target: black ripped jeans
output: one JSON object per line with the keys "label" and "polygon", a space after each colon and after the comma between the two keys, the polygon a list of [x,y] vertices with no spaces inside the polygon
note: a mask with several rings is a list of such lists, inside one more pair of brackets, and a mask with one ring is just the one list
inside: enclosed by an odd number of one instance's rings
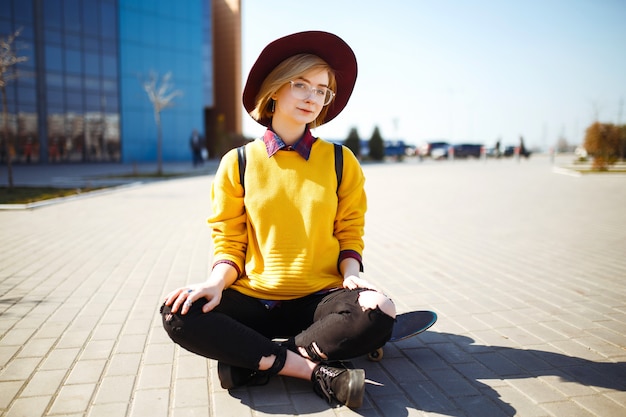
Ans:
{"label": "black ripped jeans", "polygon": [[[326,294],[316,294],[297,299],[284,301],[272,308],[268,308],[258,299],[244,295],[232,289],[228,289],[223,292],[221,303],[209,313],[203,313],[200,308],[206,303],[205,299],[196,300],[186,315],[172,314],[170,308],[163,304],[161,311],[164,327],[172,340],[188,351],[235,366],[257,370],[261,358],[276,354],[282,349],[290,348],[295,351],[297,347],[312,348],[313,342],[328,360],[345,360],[369,353],[384,345],[391,336],[394,320],[379,309],[363,309],[359,303],[359,295],[362,289],[354,290],[342,289]],[[271,339],[288,339],[287,343],[280,345]]]}

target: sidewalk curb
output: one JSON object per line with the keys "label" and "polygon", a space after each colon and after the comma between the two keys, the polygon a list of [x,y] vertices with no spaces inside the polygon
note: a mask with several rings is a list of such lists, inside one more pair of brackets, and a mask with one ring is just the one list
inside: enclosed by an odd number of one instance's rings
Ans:
{"label": "sidewalk curb", "polygon": [[565,175],[578,178],[582,177],[582,174],[579,172],[571,169],[560,167],[553,167],[553,173],[558,174]]}
{"label": "sidewalk curb", "polygon": [[122,190],[141,186],[148,183],[143,182],[134,182],[132,183],[109,187],[101,189],[77,194],[68,196],[55,198],[33,202],[34,203],[16,204],[0,204],[0,211],[6,211],[29,210],[77,200],[85,198],[109,194]]}

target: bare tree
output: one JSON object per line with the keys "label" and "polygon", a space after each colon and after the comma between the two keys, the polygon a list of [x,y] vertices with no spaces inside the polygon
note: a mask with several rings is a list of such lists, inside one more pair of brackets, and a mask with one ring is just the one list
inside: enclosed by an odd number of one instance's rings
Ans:
{"label": "bare tree", "polygon": [[172,73],[168,71],[159,81],[159,76],[156,72],[151,72],[147,80],[143,81],[143,87],[147,94],[149,99],[153,105],[155,121],[157,126],[157,174],[162,176],[162,138],[161,115],[161,111],[174,105],[172,100],[177,96],[182,96],[182,90],[173,90],[173,85],[171,82]]}
{"label": "bare tree", "polygon": [[8,105],[6,94],[6,86],[8,82],[18,78],[19,74],[13,67],[19,63],[27,61],[27,57],[18,57],[14,44],[15,39],[19,36],[21,29],[17,29],[13,34],[0,38],[0,92],[2,96],[3,132],[4,143],[0,145],[6,148],[8,176],[8,188],[10,191],[13,187],[12,159],[14,152],[13,147],[13,143],[9,138]]}

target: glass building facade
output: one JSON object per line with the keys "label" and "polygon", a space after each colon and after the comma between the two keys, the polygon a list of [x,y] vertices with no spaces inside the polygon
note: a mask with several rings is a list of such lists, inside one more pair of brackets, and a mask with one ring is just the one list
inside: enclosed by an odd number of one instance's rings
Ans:
{"label": "glass building facade", "polygon": [[3,161],[10,150],[6,143],[13,143],[13,161],[18,163],[115,161],[138,162],[156,160],[157,133],[153,106],[141,83],[153,73],[160,77],[170,72],[172,88],[182,94],[174,99],[174,106],[162,111],[163,161],[189,160],[189,135],[193,129],[204,131],[203,108],[212,106],[211,6],[208,0],[186,0],[182,2],[167,0],[1,0],[0,15],[0,36],[4,37],[19,30],[14,46],[17,55],[28,59],[12,67],[10,73],[14,78],[6,87],[9,133],[8,139],[1,132]]}

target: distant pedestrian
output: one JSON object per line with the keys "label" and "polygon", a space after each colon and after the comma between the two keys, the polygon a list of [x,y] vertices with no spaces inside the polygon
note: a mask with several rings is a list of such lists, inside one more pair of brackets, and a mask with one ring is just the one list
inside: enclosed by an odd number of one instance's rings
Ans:
{"label": "distant pedestrian", "polygon": [[32,159],[33,151],[33,143],[32,138],[28,137],[26,141],[26,143],[24,147],[24,151],[25,159],[26,163],[31,163]]}
{"label": "distant pedestrian", "polygon": [[525,145],[523,136],[520,136],[519,150],[519,154],[527,159],[530,157],[530,151],[528,151]]}
{"label": "distant pedestrian", "polygon": [[8,155],[6,143],[4,139],[3,139],[1,140],[0,141],[0,163],[5,163],[7,158],[7,153]]}
{"label": "distant pedestrian", "polygon": [[190,147],[192,151],[193,165],[195,167],[203,164],[203,160],[202,151],[204,147],[203,140],[202,136],[198,133],[197,129],[194,129],[191,135],[190,140]]}

